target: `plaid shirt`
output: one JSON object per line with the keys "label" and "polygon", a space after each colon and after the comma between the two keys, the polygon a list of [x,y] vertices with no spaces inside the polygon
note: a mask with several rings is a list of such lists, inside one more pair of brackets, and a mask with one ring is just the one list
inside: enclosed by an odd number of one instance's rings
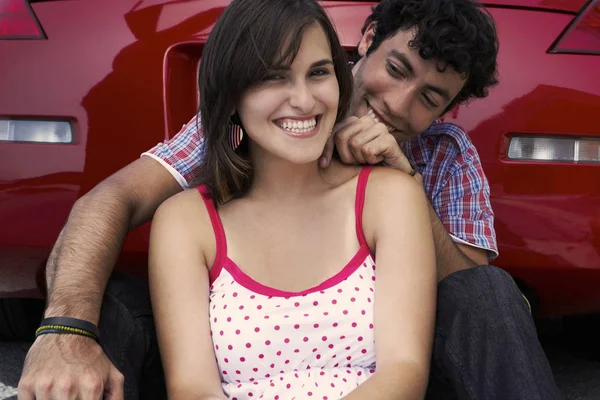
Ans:
{"label": "plaid shirt", "polygon": [[[422,175],[424,188],[435,211],[455,242],[466,244],[487,250],[490,259],[495,258],[498,254],[494,225],[494,216],[490,203],[490,189],[476,149],[463,129],[456,125],[442,122],[435,122],[421,135],[401,144],[402,149],[411,163]],[[143,155],[152,157],[166,167],[184,189],[195,179],[204,155],[201,120],[194,117],[178,134],[169,140],[158,144]]]}

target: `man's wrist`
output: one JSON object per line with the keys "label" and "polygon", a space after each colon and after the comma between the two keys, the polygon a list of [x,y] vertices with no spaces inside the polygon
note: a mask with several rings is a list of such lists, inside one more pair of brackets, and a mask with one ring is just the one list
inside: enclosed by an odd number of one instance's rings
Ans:
{"label": "man's wrist", "polygon": [[97,325],[99,321],[99,311],[93,311],[89,308],[85,307],[75,307],[64,305],[49,305],[46,310],[44,314],[44,318],[63,317],[74,318],[83,320],[91,323]]}
{"label": "man's wrist", "polygon": [[100,338],[100,334],[98,326],[88,321],[76,318],[66,317],[50,317],[43,320],[40,327],[36,332],[36,336],[42,334],[49,333],[68,333],[77,334],[94,338],[98,342]]}

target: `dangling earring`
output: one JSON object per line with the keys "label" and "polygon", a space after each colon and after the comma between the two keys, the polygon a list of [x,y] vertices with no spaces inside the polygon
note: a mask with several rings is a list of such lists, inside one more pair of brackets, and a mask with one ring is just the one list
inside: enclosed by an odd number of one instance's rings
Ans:
{"label": "dangling earring", "polygon": [[232,149],[235,150],[240,144],[243,138],[244,134],[242,127],[236,123],[232,121],[230,121],[227,130],[228,128],[229,143]]}

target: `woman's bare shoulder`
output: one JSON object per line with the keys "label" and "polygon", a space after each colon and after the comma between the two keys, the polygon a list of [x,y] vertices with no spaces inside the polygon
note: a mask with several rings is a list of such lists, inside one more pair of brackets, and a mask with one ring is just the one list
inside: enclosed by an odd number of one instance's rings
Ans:
{"label": "woman's bare shoulder", "polygon": [[152,222],[151,245],[153,236],[159,242],[175,242],[177,247],[184,251],[199,251],[209,269],[212,264],[216,251],[216,241],[209,212],[200,192],[197,188],[191,188],[172,196],[160,205],[155,214]]}
{"label": "woman's bare shoulder", "polygon": [[422,185],[418,183],[415,179],[405,172],[388,167],[376,166],[372,170],[369,176],[367,188],[367,194],[375,195],[371,197],[379,198],[383,197],[386,198],[401,195],[416,196],[420,198],[424,192]]}
{"label": "woman's bare shoulder", "polygon": [[[212,232],[212,226],[209,213],[201,194],[197,188],[190,188],[171,197],[162,203],[157,210],[153,219],[153,230],[155,224],[162,229],[179,234],[184,232],[186,236],[202,241],[213,237]],[[210,241],[207,245],[211,245]]]}
{"label": "woman's bare shoulder", "polygon": [[323,179],[331,185],[335,187],[339,187],[351,182],[357,178],[361,171],[363,167],[361,166],[344,164],[334,159],[331,163],[330,166],[325,169],[321,170],[322,175]]}
{"label": "woman's bare shoulder", "polygon": [[[422,191],[422,186],[412,177],[406,173],[389,167],[377,166],[373,166],[368,179],[367,188],[367,192],[370,193],[380,194],[384,194],[389,191],[402,191],[417,192]],[[341,186],[355,181],[362,170],[367,166],[347,165],[335,160],[333,160],[329,168],[325,170],[324,177],[335,186]]]}
{"label": "woman's bare shoulder", "polygon": [[401,222],[411,219],[416,215],[427,215],[427,200],[422,185],[407,173],[387,167],[375,167],[370,173],[366,189],[363,217],[363,229],[370,247],[374,245],[374,239],[378,230],[392,220],[396,221],[395,227],[403,226]]}
{"label": "woman's bare shoulder", "polygon": [[157,215],[177,219],[188,217],[192,214],[206,214],[206,207],[201,194],[197,188],[190,188],[176,194],[164,201],[157,210],[155,217],[155,219]]}

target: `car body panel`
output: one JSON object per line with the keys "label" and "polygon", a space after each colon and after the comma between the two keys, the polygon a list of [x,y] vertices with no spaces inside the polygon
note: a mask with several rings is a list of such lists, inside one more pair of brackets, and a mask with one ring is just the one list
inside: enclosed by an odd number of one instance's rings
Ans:
{"label": "car body panel", "polygon": [[[545,10],[549,10],[561,12],[567,12],[574,13],[578,12],[581,8],[588,0],[487,0],[483,3],[488,6],[496,7],[519,8],[523,8]],[[366,3],[364,0],[354,0],[358,3]],[[346,0],[340,0],[338,1],[349,2]]]}
{"label": "car body panel", "polygon": [[[456,109],[446,120],[456,122],[469,132],[477,148],[490,183],[492,205],[496,216],[495,223],[499,244],[500,256],[494,263],[534,288],[540,300],[542,313],[565,314],[600,311],[600,293],[596,289],[600,283],[600,164],[531,162],[509,160],[506,156],[509,138],[514,134],[559,135],[600,138],[600,127],[597,122],[600,108],[600,57],[591,55],[549,54],[545,51],[572,19],[568,15],[525,10],[493,9],[501,44],[499,60],[501,84],[487,98]],[[523,40],[521,32],[527,32],[527,40]],[[535,29],[530,28],[532,21],[536,21]]]}
{"label": "car body panel", "polygon": [[[44,40],[0,40],[0,118],[16,117],[71,120],[75,136],[72,144],[40,144],[0,142],[0,294],[4,296],[41,296],[43,266],[74,202],[105,178],[138,157],[144,151],[177,133],[198,109],[196,74],[203,43],[229,0],[149,1],[126,0],[82,1],[61,0],[31,4],[48,39]],[[500,255],[493,263],[509,271],[521,283],[533,289],[540,301],[540,313],[561,315],[600,311],[600,220],[600,164],[523,162],[506,159],[506,149],[513,134],[600,136],[597,113],[600,108],[600,56],[548,53],[585,2],[578,0],[487,1],[497,23],[501,46],[499,60],[501,83],[484,99],[461,105],[443,118],[467,129],[478,150],[491,187]],[[327,1],[322,3],[333,20],[343,45],[350,51],[360,39],[360,30],[373,2]],[[147,266],[148,224],[129,233],[118,265],[143,277]]]}

